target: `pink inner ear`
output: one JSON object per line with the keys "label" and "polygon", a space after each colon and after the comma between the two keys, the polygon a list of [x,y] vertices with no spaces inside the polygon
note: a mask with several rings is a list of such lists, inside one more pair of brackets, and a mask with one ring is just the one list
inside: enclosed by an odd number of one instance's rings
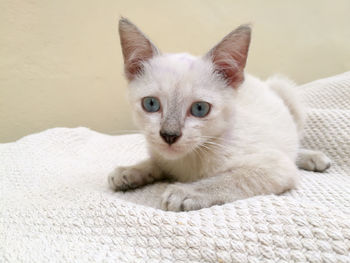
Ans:
{"label": "pink inner ear", "polygon": [[233,87],[235,88],[239,86],[239,84],[243,82],[244,78],[243,70],[239,67],[237,62],[229,56],[225,57],[227,58],[218,59],[217,57],[217,59],[213,61],[216,67],[215,71],[225,79],[228,85]]}
{"label": "pink inner ear", "polygon": [[244,68],[246,64],[247,57],[250,41],[250,27],[246,26],[241,26],[229,34],[207,54],[211,57],[216,69],[216,72],[220,74],[227,82],[231,86],[235,88],[239,86],[243,82],[244,78]]}
{"label": "pink inner ear", "polygon": [[134,61],[130,61],[125,64],[125,71],[126,77],[127,77],[130,82],[136,75],[141,74],[142,70],[142,60],[140,59],[135,59]]}
{"label": "pink inner ear", "polygon": [[126,43],[122,43],[124,54],[125,72],[128,79],[130,81],[136,77],[137,75],[142,73],[143,63],[148,60],[154,56],[156,52],[151,43],[147,39],[142,36],[137,36],[139,35],[131,34],[132,38],[127,39]]}
{"label": "pink inner ear", "polygon": [[126,19],[122,18],[119,23],[119,30],[120,38],[124,60],[125,68],[125,74],[129,81],[133,80],[136,76],[142,72],[143,63],[154,56],[160,52],[158,50],[151,42],[136,26]]}
{"label": "pink inner ear", "polygon": [[143,69],[143,62],[144,62],[150,59],[155,55],[153,50],[152,47],[143,49],[139,47],[134,47],[134,49],[129,51],[131,52],[125,59],[125,72],[128,79],[130,81],[136,77],[138,75],[142,73]]}

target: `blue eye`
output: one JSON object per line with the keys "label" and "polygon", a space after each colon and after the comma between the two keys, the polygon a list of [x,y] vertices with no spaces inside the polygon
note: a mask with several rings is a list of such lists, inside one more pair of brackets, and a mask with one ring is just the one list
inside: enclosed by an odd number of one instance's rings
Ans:
{"label": "blue eye", "polygon": [[144,110],[148,112],[157,112],[160,108],[160,103],[158,99],[154,97],[146,97],[142,99],[142,105]]}
{"label": "blue eye", "polygon": [[191,109],[191,114],[196,117],[204,117],[209,113],[210,109],[210,104],[206,102],[196,102],[192,104]]}

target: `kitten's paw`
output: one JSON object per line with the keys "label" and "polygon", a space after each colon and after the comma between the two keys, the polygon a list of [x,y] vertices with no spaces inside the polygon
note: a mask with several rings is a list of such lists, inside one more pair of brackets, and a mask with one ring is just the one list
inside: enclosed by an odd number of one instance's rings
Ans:
{"label": "kitten's paw", "polygon": [[131,166],[132,167],[117,167],[114,171],[109,174],[108,179],[109,186],[114,190],[117,191],[125,191],[131,189],[133,189],[150,182],[153,181],[152,175],[151,174]]}
{"label": "kitten's paw", "polygon": [[309,171],[322,172],[328,169],[331,165],[331,160],[323,153],[319,151],[304,150],[299,153],[297,164],[299,168]]}
{"label": "kitten's paw", "polygon": [[186,211],[197,210],[206,207],[203,203],[203,196],[190,188],[181,184],[174,184],[168,186],[162,196],[161,203],[161,209],[168,211],[176,211],[174,212],[182,211]]}

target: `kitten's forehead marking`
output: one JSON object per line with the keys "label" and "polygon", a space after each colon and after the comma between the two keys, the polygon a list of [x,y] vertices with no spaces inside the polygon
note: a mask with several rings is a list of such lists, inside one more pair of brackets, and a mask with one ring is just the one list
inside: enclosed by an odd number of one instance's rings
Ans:
{"label": "kitten's forehead marking", "polygon": [[166,110],[163,114],[163,118],[161,124],[161,130],[170,134],[180,134],[183,124],[183,108],[182,110],[183,105],[178,89],[175,89],[167,101],[167,105]]}

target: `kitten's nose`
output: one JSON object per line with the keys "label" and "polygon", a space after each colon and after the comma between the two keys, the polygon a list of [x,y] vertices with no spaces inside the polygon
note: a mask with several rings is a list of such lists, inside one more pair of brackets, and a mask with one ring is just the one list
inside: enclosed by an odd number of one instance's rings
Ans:
{"label": "kitten's nose", "polygon": [[171,133],[160,131],[160,135],[166,143],[170,145],[176,142],[181,136],[182,135],[181,132],[177,133]]}

